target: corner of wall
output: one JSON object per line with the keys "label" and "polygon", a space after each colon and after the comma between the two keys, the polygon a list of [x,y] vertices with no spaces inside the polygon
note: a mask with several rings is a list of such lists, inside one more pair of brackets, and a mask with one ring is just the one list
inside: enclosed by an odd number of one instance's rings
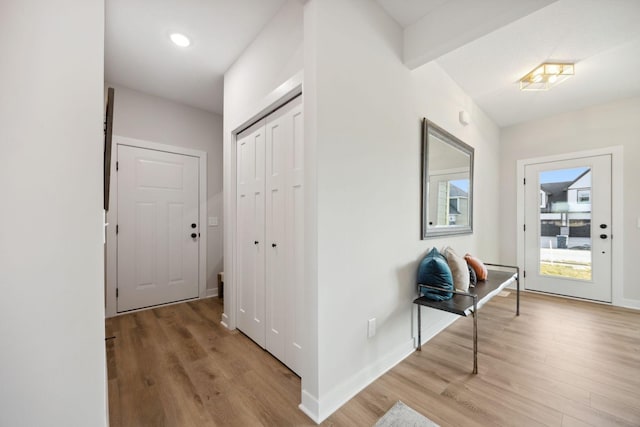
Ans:
{"label": "corner of wall", "polygon": [[301,404],[299,405],[299,409],[312,419],[315,423],[319,424],[324,420],[320,418],[320,405],[316,397],[312,395],[306,390],[302,388],[301,397]]}
{"label": "corner of wall", "polygon": [[412,338],[386,353],[383,357],[379,358],[374,362],[362,368],[357,372],[324,394],[320,400],[316,400],[317,404],[317,411],[315,420],[323,421],[374,381],[399,363],[415,351],[415,346],[414,339]]}

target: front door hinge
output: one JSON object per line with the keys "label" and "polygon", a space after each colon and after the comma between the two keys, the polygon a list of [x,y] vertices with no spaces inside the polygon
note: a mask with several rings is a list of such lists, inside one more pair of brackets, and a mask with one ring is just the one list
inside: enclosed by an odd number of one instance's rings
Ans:
{"label": "front door hinge", "polygon": [[523,277],[526,278],[526,270],[524,270],[523,273]]}
{"label": "front door hinge", "polygon": [[119,225],[116,225],[116,234],[120,233],[119,232]]}
{"label": "front door hinge", "polygon": [[526,185],[526,178],[523,178],[523,185]]}
{"label": "front door hinge", "polygon": [[523,227],[523,231],[527,232],[526,231],[526,224],[524,224]]}
{"label": "front door hinge", "polygon": [[116,161],[116,171],[120,170],[119,169],[119,163],[120,162]]}
{"label": "front door hinge", "polygon": [[120,289],[116,288],[116,298],[120,297],[119,296],[119,290]]}

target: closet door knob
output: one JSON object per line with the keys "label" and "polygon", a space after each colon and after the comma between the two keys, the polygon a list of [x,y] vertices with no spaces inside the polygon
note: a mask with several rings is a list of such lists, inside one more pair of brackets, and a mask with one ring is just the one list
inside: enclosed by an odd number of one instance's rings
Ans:
{"label": "closet door knob", "polygon": [[257,245],[260,243],[258,241],[254,241],[254,244]]}
{"label": "closet door knob", "polygon": [[272,247],[274,248],[278,245],[276,243],[272,243]]}
{"label": "closet door knob", "polygon": [[196,233],[192,233],[191,235],[192,236],[190,237],[195,239],[197,236],[197,234]]}

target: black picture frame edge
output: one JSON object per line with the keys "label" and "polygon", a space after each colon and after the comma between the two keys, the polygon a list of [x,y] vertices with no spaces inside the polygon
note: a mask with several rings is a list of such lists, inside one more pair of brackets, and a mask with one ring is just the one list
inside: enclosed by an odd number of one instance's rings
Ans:
{"label": "black picture frame edge", "polygon": [[110,185],[112,146],[113,122],[114,97],[115,91],[111,86],[107,90],[107,99],[105,115],[104,130],[105,137],[104,138],[103,165],[103,206],[105,211],[109,210]]}

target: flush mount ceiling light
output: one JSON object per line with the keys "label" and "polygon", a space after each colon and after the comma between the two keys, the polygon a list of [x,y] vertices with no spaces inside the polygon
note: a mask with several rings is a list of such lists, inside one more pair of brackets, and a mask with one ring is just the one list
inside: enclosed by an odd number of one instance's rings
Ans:
{"label": "flush mount ceiling light", "polygon": [[190,39],[186,36],[184,34],[178,33],[171,33],[170,38],[175,45],[182,47],[188,47],[191,43]]}
{"label": "flush mount ceiling light", "polygon": [[570,63],[543,63],[519,80],[520,90],[527,91],[542,91],[547,90],[552,86],[556,85],[574,75],[574,64]]}

